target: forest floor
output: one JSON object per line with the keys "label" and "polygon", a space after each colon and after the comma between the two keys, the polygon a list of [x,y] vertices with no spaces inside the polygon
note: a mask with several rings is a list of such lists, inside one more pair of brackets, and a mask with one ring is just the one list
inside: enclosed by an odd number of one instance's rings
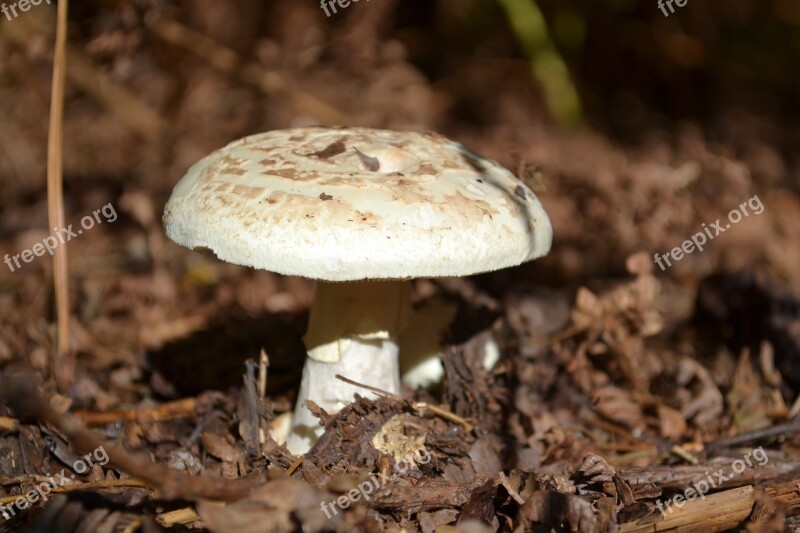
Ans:
{"label": "forest floor", "polygon": [[[0,400],[0,512],[0,532],[28,525],[46,530],[154,531],[160,526],[228,531],[449,531],[527,530],[654,531],[683,526],[714,531],[749,524],[751,531],[783,530],[800,504],[800,297],[800,196],[796,187],[800,162],[764,140],[764,131],[793,134],[788,127],[729,108],[718,121],[730,131],[712,140],[692,121],[646,129],[635,145],[613,141],[596,126],[565,133],[546,119],[525,61],[477,55],[470,61],[454,61],[433,83],[397,40],[382,37],[395,2],[356,3],[339,27],[324,26],[314,2],[274,8],[270,37],[259,36],[255,23],[206,1],[199,12],[142,2],[73,29],[65,124],[66,223],[79,227],[81,218],[110,204],[96,225],[69,243],[73,352],[53,366],[52,264],[48,254],[14,268],[0,263]],[[405,390],[402,398],[361,399],[337,415],[320,414],[328,432],[307,455],[296,458],[271,437],[277,423],[293,409],[305,354],[302,342],[314,283],[238,267],[169,243],[160,224],[163,205],[183,171],[207,153],[247,133],[314,122],[435,130],[519,172],[537,192],[554,225],[554,250],[544,259],[516,268],[466,279],[415,280],[414,307],[447,304],[458,311],[444,338],[445,383],[431,391]],[[0,28],[3,126],[0,130],[0,250],[13,256],[48,237],[44,174],[52,42],[51,11],[35,10]],[[663,269],[654,261],[718,221],[731,226]],[[42,483],[56,490],[25,513],[14,502]],[[263,351],[269,359],[265,396],[258,390]],[[484,363],[492,339],[502,356],[489,369]],[[426,460],[400,464],[407,450],[424,450]],[[90,1],[76,13],[100,8]],[[747,210],[737,223],[731,211]]]}

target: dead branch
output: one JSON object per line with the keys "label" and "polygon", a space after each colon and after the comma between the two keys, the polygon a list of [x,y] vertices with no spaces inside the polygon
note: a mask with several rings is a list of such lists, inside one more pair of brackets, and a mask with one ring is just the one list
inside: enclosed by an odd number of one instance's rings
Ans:
{"label": "dead branch", "polygon": [[196,398],[185,398],[155,406],[123,411],[96,412],[80,411],[73,414],[82,420],[88,427],[100,427],[121,420],[140,422],[167,420],[189,416],[195,411],[198,402]]}
{"label": "dead branch", "polygon": [[68,414],[59,414],[42,396],[37,389],[35,377],[18,375],[0,378],[0,402],[11,408],[17,416],[28,416],[50,425],[63,435],[78,454],[88,453],[103,446],[108,456],[110,464],[134,477],[144,481],[156,490],[162,498],[170,500],[176,499],[197,500],[203,499],[225,501],[235,501],[247,496],[254,485],[254,481],[241,479],[234,480],[194,476],[152,463],[148,455],[128,453],[124,448],[103,443],[97,435],[86,429],[76,417]]}
{"label": "dead branch", "polygon": [[478,475],[471,483],[466,484],[452,483],[436,480],[415,485],[395,483],[382,486],[371,500],[371,506],[392,511],[401,511],[409,513],[414,513],[439,509],[460,507],[468,501],[475,489],[485,484],[488,479]]}
{"label": "dead branch", "polygon": [[[632,486],[635,491],[639,488],[655,485],[663,489],[681,490],[707,478],[711,475],[717,489],[722,488],[727,488],[771,480],[796,470],[798,464],[790,463],[769,462],[762,465],[755,465],[751,468],[747,468],[741,473],[733,474],[731,470],[732,459],[725,459],[697,465],[682,465],[620,468],[619,473],[623,479]],[[721,482],[713,475],[723,469],[722,475],[727,479]]]}
{"label": "dead branch", "polygon": [[620,529],[622,533],[636,533],[670,531],[707,531],[712,532],[728,530],[739,525],[748,517],[755,501],[754,490],[752,486],[746,486],[680,503],[680,507],[675,504],[665,509],[664,515],[658,512],[636,522],[630,522],[622,524]]}

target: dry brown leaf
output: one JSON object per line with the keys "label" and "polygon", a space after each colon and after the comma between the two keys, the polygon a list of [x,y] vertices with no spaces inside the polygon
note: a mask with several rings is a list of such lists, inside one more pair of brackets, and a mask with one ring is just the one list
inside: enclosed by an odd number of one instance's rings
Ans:
{"label": "dry brown leaf", "polygon": [[295,531],[297,522],[301,523],[303,531],[320,531],[327,527],[336,528],[341,522],[341,509],[335,514],[329,510],[330,518],[321,510],[322,503],[334,501],[334,496],[322,490],[313,488],[301,480],[288,478],[269,482],[257,488],[246,499],[224,506],[209,502],[199,502],[198,513],[209,529],[217,533],[241,533],[245,531],[286,532]]}
{"label": "dry brown leaf", "polygon": [[595,407],[600,414],[609,419],[622,424],[630,428],[639,428],[643,429],[646,425],[641,405],[633,399],[629,392],[613,386],[605,386],[595,390],[593,396]]}
{"label": "dry brown leaf", "polygon": [[583,533],[600,533],[610,531],[617,531],[617,526],[608,522],[592,506],[590,502],[582,498],[551,491],[536,491],[521,507],[517,519],[520,526],[526,531],[533,531],[535,526],[544,526],[557,529],[566,526],[572,531]]}
{"label": "dry brown leaf", "polygon": [[472,461],[473,467],[477,475],[485,476],[490,479],[494,479],[500,471],[502,467],[501,461],[490,440],[485,437],[480,437],[473,445],[469,452],[469,456]]}
{"label": "dry brown leaf", "polygon": [[227,441],[223,436],[207,431],[201,435],[201,441],[205,450],[213,456],[225,462],[238,463],[243,457],[242,452]]}
{"label": "dry brown leaf", "polygon": [[685,434],[687,427],[686,421],[680,412],[666,405],[660,404],[656,407],[659,420],[659,428],[661,436],[668,439],[677,439]]}

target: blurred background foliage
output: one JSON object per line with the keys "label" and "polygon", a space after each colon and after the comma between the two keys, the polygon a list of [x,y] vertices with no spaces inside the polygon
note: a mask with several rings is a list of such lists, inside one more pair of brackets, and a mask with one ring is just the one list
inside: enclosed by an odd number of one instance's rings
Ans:
{"label": "blurred background foliage", "polygon": [[[668,126],[672,120],[692,119],[702,122],[710,132],[725,136],[731,133],[723,122],[726,110],[770,118],[787,125],[800,119],[800,3],[793,0],[750,0],[692,1],[666,18],[654,0],[537,0],[498,0],[500,5],[515,6],[531,3],[540,9],[546,20],[546,28],[540,28],[536,19],[538,9],[528,9],[529,20],[514,19],[527,13],[524,7],[508,13],[512,26],[532,27],[544,44],[520,32],[510,35],[502,12],[494,2],[483,0],[445,0],[423,4],[419,2],[404,2],[400,16],[403,40],[411,52],[411,59],[434,78],[447,71],[447,65],[471,56],[518,56],[531,48],[547,48],[550,38],[566,63],[593,125],[629,140],[638,139],[642,131],[654,126]],[[785,147],[797,147],[800,141],[796,129],[791,136],[773,135],[770,141]],[[516,36],[520,46],[510,43]]]}
{"label": "blurred background foliage", "polygon": [[[774,216],[786,227],[771,230],[792,234],[794,226],[775,207],[794,212],[795,204],[782,190],[800,191],[800,30],[800,3],[795,0],[691,0],[666,18],[655,0],[361,0],[327,18],[317,0],[84,0],[72,6],[66,112],[65,164],[68,211],[74,213],[93,201],[112,200],[131,190],[146,191],[157,211],[185,170],[207,153],[236,138],[259,131],[316,123],[437,130],[499,161],[535,182],[557,229],[556,252],[539,264],[557,279],[624,272],[624,257],[637,250],[670,249],[704,221],[712,220],[757,191],[775,190]],[[54,10],[44,4],[13,20],[0,23],[0,238],[17,238],[32,227],[46,227],[43,194]],[[730,267],[759,259],[790,269],[795,257],[776,246],[772,252],[731,252]],[[710,272],[720,265],[709,251],[694,264],[674,269],[676,273]],[[765,246],[757,231],[736,230],[743,244]]]}
{"label": "blurred background foliage", "polygon": [[[800,87],[800,4],[795,0],[693,0],[666,18],[654,0],[431,0],[416,0],[354,3],[327,19],[315,0],[234,0],[222,3],[211,0],[87,0],[72,6],[70,39],[122,83],[133,82],[132,90],[170,115],[193,80],[158,80],[159,87],[146,87],[137,76],[155,76],[146,69],[187,74],[201,64],[169,46],[152,34],[152,20],[174,16],[188,27],[229,48],[244,61],[252,60],[270,69],[290,62],[294,53],[297,65],[307,69],[348,61],[340,55],[360,43],[347,41],[346,33],[366,18],[374,22],[373,31],[383,39],[387,53],[403,56],[438,89],[439,103],[451,104],[453,118],[476,127],[493,120],[491,109],[473,100],[486,97],[482,84],[504,83],[502,75],[519,68],[521,61],[530,60],[537,83],[522,87],[533,99],[545,102],[551,116],[564,125],[579,123],[584,109],[587,124],[623,141],[643,141],[653,128],[670,130],[677,120],[696,120],[712,138],[735,144],[752,132],[785,153],[795,152],[799,143]],[[30,116],[40,111],[11,93],[32,80],[15,77],[15,60],[35,61],[34,67],[46,73],[53,12],[38,8],[20,17],[36,19],[42,35],[30,33],[25,46],[9,48],[8,34],[27,22],[2,20],[1,29],[3,52],[0,62],[0,89],[5,89],[0,119],[9,119],[10,107],[26,106]],[[465,74],[478,65],[488,80],[474,80]],[[367,39],[355,57],[368,58],[371,44]],[[462,85],[454,95],[453,84]]]}

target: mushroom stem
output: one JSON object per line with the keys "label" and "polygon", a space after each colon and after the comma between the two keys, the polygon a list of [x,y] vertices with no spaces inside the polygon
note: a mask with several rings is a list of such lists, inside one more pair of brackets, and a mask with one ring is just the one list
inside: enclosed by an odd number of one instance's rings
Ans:
{"label": "mushroom stem", "polygon": [[371,281],[339,283],[317,282],[315,298],[310,311],[309,327],[304,340],[308,353],[287,446],[293,454],[305,454],[325,430],[304,404],[307,399],[313,401],[329,413],[335,413],[352,402],[355,393],[368,397],[376,397],[374,393],[337,379],[337,373],[354,381],[396,394],[400,391],[397,336],[407,323],[411,311],[410,300],[410,281]]}

